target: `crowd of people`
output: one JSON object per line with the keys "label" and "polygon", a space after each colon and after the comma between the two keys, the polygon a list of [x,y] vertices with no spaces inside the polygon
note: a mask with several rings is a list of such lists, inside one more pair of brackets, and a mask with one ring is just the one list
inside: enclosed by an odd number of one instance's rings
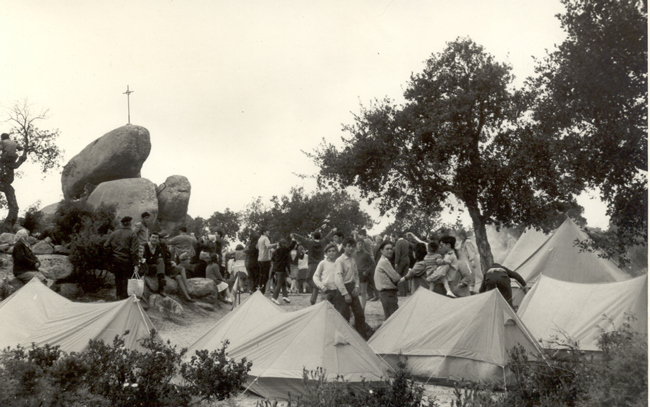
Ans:
{"label": "crowd of people", "polygon": [[[353,314],[355,328],[363,337],[370,337],[370,328],[365,322],[365,309],[368,301],[380,301],[386,320],[398,309],[398,297],[408,295],[421,288],[453,298],[462,297],[497,288],[511,305],[512,294],[510,279],[516,279],[523,288],[527,284],[518,274],[496,263],[484,275],[481,271],[478,250],[464,231],[431,235],[425,240],[411,233],[402,233],[370,239],[364,229],[347,236],[333,227],[325,236],[320,229],[307,237],[294,233],[271,244],[269,228],[260,228],[261,234],[252,234],[246,246],[239,244],[233,253],[228,253],[222,230],[196,238],[182,226],[178,235],[171,238],[164,232],[149,232],[153,217],[146,211],[134,226],[129,215],[121,219],[121,226],[109,235],[104,245],[110,253],[110,270],[115,278],[116,298],[127,298],[127,281],[135,273],[145,278],[145,300],[153,292],[165,297],[166,276],[175,281],[184,301],[193,302],[187,280],[198,276],[215,281],[220,301],[232,304],[234,292],[272,291],[271,298],[277,304],[290,303],[289,293],[310,293],[310,303],[315,305],[319,295],[331,303],[348,322]],[[26,239],[29,232],[22,230],[17,233],[14,251],[14,273],[18,279],[25,282],[34,277],[45,278],[38,271],[39,264]]]}
{"label": "crowd of people", "polygon": [[463,231],[440,236],[433,234],[424,241],[411,233],[406,233],[376,238],[373,243],[364,230],[347,237],[335,228],[325,235],[320,229],[308,237],[293,233],[286,239],[281,239],[276,243],[271,243],[268,228],[262,228],[260,235],[253,234],[246,247],[239,246],[236,251],[237,260],[232,262],[242,283],[238,287],[252,292],[259,290],[264,293],[272,287],[272,301],[279,305],[282,292],[282,302],[290,303],[288,292],[311,293],[310,303],[315,305],[319,294],[328,301],[349,321],[353,314],[355,327],[362,336],[368,337],[370,328],[365,322],[364,310],[368,301],[380,301],[386,319],[398,309],[398,297],[409,295],[420,287],[452,298],[463,297],[496,288],[500,290],[507,301],[511,303],[511,294],[510,278],[515,278],[525,288],[525,281],[516,273],[498,264],[493,264],[484,277],[481,271],[478,251],[469,236]]}

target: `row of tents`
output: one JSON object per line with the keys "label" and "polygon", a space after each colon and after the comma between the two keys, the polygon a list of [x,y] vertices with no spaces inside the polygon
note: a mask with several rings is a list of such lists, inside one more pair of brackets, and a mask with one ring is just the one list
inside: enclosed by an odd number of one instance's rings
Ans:
{"label": "row of tents", "polygon": [[[519,265],[513,266],[533,287],[523,300],[517,314],[506,302],[497,290],[464,298],[451,299],[426,290],[417,290],[377,331],[367,343],[326,300],[300,311],[286,312],[257,292],[219,321],[190,347],[189,355],[200,349],[219,350],[224,340],[229,340],[228,354],[235,359],[245,358],[253,362],[248,389],[264,397],[283,398],[303,392],[303,370],[323,369],[329,381],[340,377],[354,385],[381,380],[397,368],[399,358],[408,357],[407,366],[415,377],[425,381],[465,380],[501,384],[509,382],[508,350],[520,344],[531,357],[542,357],[542,346],[552,346],[548,339],[565,334],[578,341],[582,350],[597,351],[597,339],[601,332],[620,327],[629,314],[635,315],[632,327],[647,335],[647,275],[633,279],[608,267],[599,268],[605,260],[592,253],[578,251],[573,244],[575,231],[580,231],[570,220],[552,235],[540,237],[535,250],[522,246],[510,254],[519,257]],[[5,328],[0,334],[0,347],[49,343],[69,352],[82,350],[90,338],[109,341],[129,329],[126,346],[138,348],[138,340],[146,337],[153,326],[135,299],[102,304],[86,304],[74,303],[49,290],[36,279],[0,304],[0,322]],[[591,271],[614,281],[593,283],[588,281]]]}

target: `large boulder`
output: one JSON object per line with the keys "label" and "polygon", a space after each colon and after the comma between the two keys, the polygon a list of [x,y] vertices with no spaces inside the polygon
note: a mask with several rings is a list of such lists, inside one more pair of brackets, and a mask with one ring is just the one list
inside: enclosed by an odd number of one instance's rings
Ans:
{"label": "large boulder", "polygon": [[146,211],[152,214],[155,220],[158,210],[158,203],[156,195],[156,187],[154,183],[144,178],[131,178],[111,181],[101,183],[89,196],[87,202],[90,205],[96,210],[102,204],[116,206],[116,219],[120,219],[125,216],[130,216],[134,219],[134,223],[140,220],[141,214]]}
{"label": "large boulder", "polygon": [[46,206],[39,210],[42,215],[41,221],[41,225],[45,226],[49,226],[53,221],[57,210],[59,206],[60,202],[57,202]]}
{"label": "large boulder", "polygon": [[215,293],[217,288],[215,283],[212,279],[202,278],[192,278],[187,280],[188,286],[188,291],[190,296],[199,298],[208,296]]}
{"label": "large boulder", "polygon": [[61,280],[69,277],[72,275],[74,268],[71,262],[69,261],[68,256],[51,254],[52,255],[36,255],[41,264],[38,270],[47,278],[53,280]]}
{"label": "large boulder", "polygon": [[14,234],[5,232],[5,233],[0,234],[0,244],[8,244],[13,245],[15,242],[15,236]]}
{"label": "large boulder", "polygon": [[172,175],[165,180],[165,182],[157,187],[157,193],[159,209],[158,214],[158,219],[173,222],[180,222],[185,220],[187,213],[191,191],[191,186],[188,179],[184,176],[180,175]]}
{"label": "large boulder", "polygon": [[32,252],[37,255],[53,254],[54,252],[54,246],[44,240],[41,240],[32,246]]}
{"label": "large boulder", "polygon": [[193,219],[190,215],[186,215],[184,219],[179,221],[159,220],[157,219],[154,223],[152,230],[160,231],[164,231],[171,235],[177,235],[180,227],[185,226],[192,224]]}
{"label": "large boulder", "polygon": [[149,131],[143,127],[129,124],[110,132],[92,142],[66,164],[63,170],[61,179],[63,192],[65,199],[76,199],[84,195],[87,185],[98,185],[107,181],[139,177],[141,169],[151,150],[151,145]]}

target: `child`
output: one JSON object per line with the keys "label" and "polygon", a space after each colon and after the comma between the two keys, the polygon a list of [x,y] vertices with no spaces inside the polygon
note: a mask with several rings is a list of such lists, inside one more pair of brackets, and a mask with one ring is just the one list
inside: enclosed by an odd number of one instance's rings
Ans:
{"label": "child", "polygon": [[428,253],[424,260],[427,264],[427,276],[426,280],[430,283],[430,290],[435,291],[435,285],[443,285],[446,295],[453,298],[455,297],[450,288],[446,275],[450,266],[455,260],[455,254],[452,248],[450,251],[447,247],[443,247],[444,252],[444,257],[437,253],[439,245],[434,241],[428,243]]}

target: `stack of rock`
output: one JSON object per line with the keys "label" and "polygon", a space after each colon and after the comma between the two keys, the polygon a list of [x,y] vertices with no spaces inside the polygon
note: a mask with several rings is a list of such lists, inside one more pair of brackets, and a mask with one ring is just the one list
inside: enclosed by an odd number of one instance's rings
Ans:
{"label": "stack of rock", "polygon": [[157,218],[161,228],[169,232],[175,227],[185,222],[191,190],[191,185],[186,177],[179,175],[169,176],[163,184],[157,186],[149,180],[141,177],[140,171],[151,150],[151,145],[149,131],[143,127],[130,124],[116,129],[93,141],[67,163],[63,169],[61,182],[64,198],[68,201],[87,197],[87,201],[95,210],[101,205],[115,205],[117,210],[116,220],[128,215],[137,221],[142,213],[147,211]]}

